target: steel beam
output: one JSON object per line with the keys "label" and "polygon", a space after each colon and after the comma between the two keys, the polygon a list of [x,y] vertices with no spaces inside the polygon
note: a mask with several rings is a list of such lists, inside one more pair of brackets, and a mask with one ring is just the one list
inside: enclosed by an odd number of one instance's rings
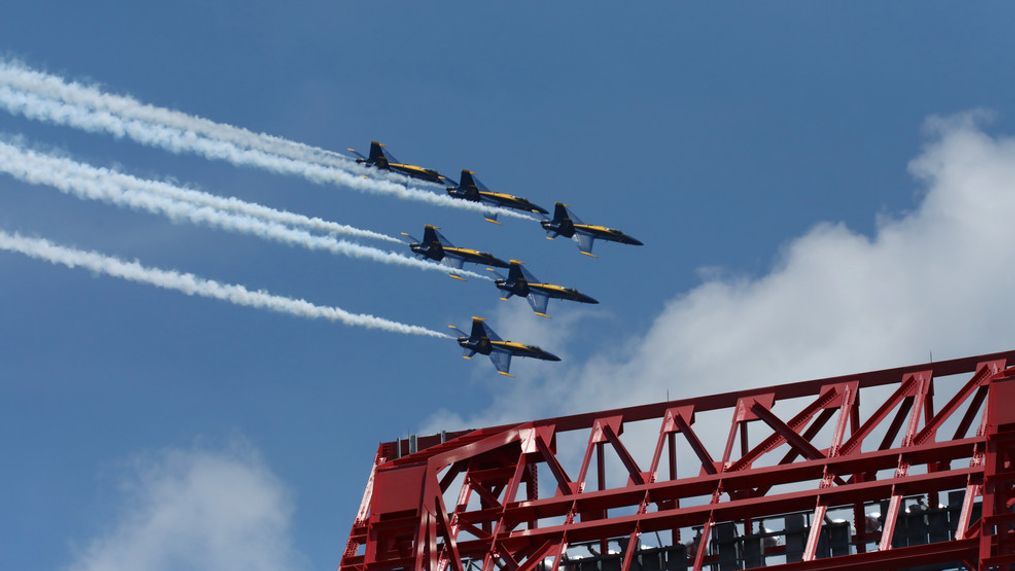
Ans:
{"label": "steel beam", "polygon": [[[774,567],[789,570],[868,568],[893,569],[947,561],[995,563],[1015,554],[1015,520],[1006,515],[1013,501],[1015,450],[1015,414],[1006,409],[1015,398],[1014,350],[941,362],[520,423],[417,439],[418,449],[410,455],[401,442],[381,444],[341,560],[340,571],[368,571],[397,568],[424,571],[463,571],[469,561],[482,564],[482,570],[542,571],[541,561],[553,562],[545,571],[562,569],[569,545],[589,543],[605,554],[609,540],[627,545],[618,563],[622,571],[635,568],[642,534],[670,531],[672,542],[679,542],[681,528],[702,526],[692,564],[696,570],[715,564],[730,551],[711,552],[711,536],[719,524],[736,523],[749,536],[756,520],[802,513],[811,514],[801,561]],[[937,492],[965,488],[955,541],[892,548],[895,524],[906,498],[916,494],[936,501]],[[857,529],[850,556],[829,557],[818,549],[825,517],[832,508],[851,510]],[[702,470],[696,476],[677,477],[677,434],[683,434]],[[888,501],[883,533],[876,538],[866,533],[864,505]],[[625,423],[654,419],[660,428],[647,442],[638,443],[622,431]],[[894,391],[878,405],[868,417],[858,405],[866,389],[894,385]],[[722,409],[731,410],[728,427],[703,429],[695,423],[695,414]],[[544,462],[554,478],[556,493],[539,499],[534,468]],[[585,449],[559,450],[558,433],[589,430]],[[616,452],[625,471],[608,488],[604,456],[607,446]],[[651,463],[645,473],[635,460],[632,450],[651,451]],[[751,422],[772,433],[751,447]],[[582,460],[575,481],[566,472],[564,458]],[[950,439],[939,430],[951,418],[959,425]],[[864,443],[873,433],[881,437],[876,449],[864,451]],[[588,489],[594,455],[598,489]],[[788,419],[776,412],[787,405],[799,411]],[[966,436],[978,414],[982,420],[975,436]],[[865,553],[865,543],[878,539],[880,550]],[[974,507],[982,498],[984,519],[975,519]],[[803,409],[781,402],[805,398]],[[445,507],[443,498],[457,495],[457,503]],[[480,497],[479,507],[469,505],[472,495]],[[943,406],[935,406],[935,393],[941,393]],[[834,419],[833,431],[821,430]],[[523,482],[528,492],[518,498]]]}

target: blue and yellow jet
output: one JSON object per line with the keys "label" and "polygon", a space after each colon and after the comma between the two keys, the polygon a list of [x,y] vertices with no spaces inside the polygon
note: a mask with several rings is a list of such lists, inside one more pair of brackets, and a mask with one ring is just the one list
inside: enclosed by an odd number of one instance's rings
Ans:
{"label": "blue and yellow jet", "polygon": [[453,181],[435,170],[416,165],[404,163],[395,158],[391,153],[387,151],[384,145],[377,141],[371,141],[369,156],[365,157],[355,149],[350,147],[346,150],[357,156],[356,163],[404,175],[410,178],[443,185]]}
{"label": "blue and yellow jet", "polygon": [[554,298],[568,300],[590,304],[598,304],[597,300],[574,289],[554,284],[542,282],[524,268],[521,262],[511,259],[507,278],[501,277],[495,281],[496,287],[504,293],[500,300],[506,300],[513,296],[525,297],[535,313],[542,317],[549,317],[546,313],[549,299]]}
{"label": "blue and yellow jet", "polygon": [[643,243],[619,230],[597,225],[585,224],[567,208],[565,204],[559,202],[555,204],[554,218],[541,221],[541,225],[547,233],[547,239],[555,239],[558,235],[573,239],[576,242],[581,253],[591,257],[595,257],[592,253],[594,241],[598,239],[639,246],[643,245]]}
{"label": "blue and yellow jet", "polygon": [[[459,184],[447,187],[448,194],[455,198],[486,204],[497,207],[514,209],[542,215],[548,214],[548,211],[524,198],[509,194],[492,191],[476,178],[472,170],[462,169]],[[483,217],[489,222],[497,223],[497,213],[486,212]]]}
{"label": "blue and yellow jet", "polygon": [[470,359],[477,353],[489,356],[499,374],[510,377],[510,363],[513,356],[532,358],[549,361],[560,361],[560,358],[536,346],[502,340],[485,322],[484,318],[473,316],[471,333],[467,334],[453,325],[448,326],[462,335],[456,340],[464,350],[464,359]]}
{"label": "blue and yellow jet", "polygon": [[[473,249],[459,247],[455,246],[441,234],[434,225],[425,225],[424,230],[423,240],[421,241],[404,232],[400,234],[409,240],[409,247],[418,257],[431,260],[455,269],[461,269],[466,262],[480,265],[506,268],[510,265],[489,253]],[[464,280],[461,276],[452,272],[448,275],[455,279]]]}

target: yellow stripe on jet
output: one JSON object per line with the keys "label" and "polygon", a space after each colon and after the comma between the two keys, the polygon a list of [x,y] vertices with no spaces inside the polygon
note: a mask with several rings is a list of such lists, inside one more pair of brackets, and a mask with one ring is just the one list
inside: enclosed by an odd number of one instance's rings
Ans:
{"label": "yellow stripe on jet", "polygon": [[491,341],[492,345],[517,349],[530,350],[529,346],[517,342],[509,341]]}
{"label": "yellow stripe on jet", "polygon": [[569,291],[568,288],[558,285],[554,284],[536,283],[530,283],[528,287],[533,287],[537,288],[563,292]]}
{"label": "yellow stripe on jet", "polygon": [[478,194],[485,196],[518,202],[521,201],[520,197],[504,193],[500,193],[487,191],[482,191]]}
{"label": "yellow stripe on jet", "polygon": [[395,163],[389,163],[389,167],[397,168],[419,172],[426,172],[427,170],[426,168],[414,165]]}
{"label": "yellow stripe on jet", "polygon": [[615,233],[616,231],[610,228],[604,226],[594,225],[578,224],[574,224],[575,229],[580,229],[597,232],[611,233]]}
{"label": "yellow stripe on jet", "polygon": [[444,251],[449,252],[468,254],[479,255],[483,253],[479,251],[474,249],[463,248],[459,247],[443,247]]}

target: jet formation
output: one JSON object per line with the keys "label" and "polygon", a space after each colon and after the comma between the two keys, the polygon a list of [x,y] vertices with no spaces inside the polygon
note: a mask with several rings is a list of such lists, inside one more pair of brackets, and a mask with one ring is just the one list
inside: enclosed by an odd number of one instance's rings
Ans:
{"label": "jet formation", "polygon": [[[371,141],[368,157],[350,148],[358,164],[404,177],[407,185],[412,180],[444,186],[449,196],[456,199],[479,203],[490,208],[483,213],[485,220],[499,225],[498,210],[505,209],[524,213],[527,218],[538,222],[550,240],[562,235],[575,241],[581,254],[591,257],[596,239],[641,247],[642,242],[620,230],[605,226],[584,223],[565,203],[556,201],[552,217],[547,210],[525,198],[492,190],[480,181],[471,169],[461,169],[459,182],[431,168],[399,161],[379,141]],[[536,315],[547,318],[550,298],[597,305],[597,300],[575,289],[539,280],[517,260],[506,262],[490,253],[454,245],[433,224],[426,224],[421,241],[406,232],[401,233],[414,256],[449,267],[449,277],[459,280],[465,279],[458,271],[467,263],[482,266],[498,275],[494,282],[502,300],[518,297],[525,298]],[[501,339],[482,317],[473,317],[471,333],[467,334],[455,326],[449,326],[460,333],[457,342],[465,351],[465,358],[470,360],[476,353],[488,356],[500,375],[510,376],[510,363],[513,356],[560,362],[559,357],[536,346]],[[507,277],[496,273],[494,268],[508,269]]]}

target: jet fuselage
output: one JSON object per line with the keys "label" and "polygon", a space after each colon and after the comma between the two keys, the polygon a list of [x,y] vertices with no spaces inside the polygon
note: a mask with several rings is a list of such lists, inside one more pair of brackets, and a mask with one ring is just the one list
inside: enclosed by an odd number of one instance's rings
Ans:
{"label": "jet fuselage", "polygon": [[508,263],[501,260],[489,253],[467,248],[452,246],[443,246],[439,243],[425,244],[418,243],[414,244],[410,244],[410,249],[415,253],[424,256],[429,259],[439,262],[446,257],[453,257],[461,259],[466,262],[481,265],[505,268],[509,267]]}
{"label": "jet fuselage", "polygon": [[521,297],[527,297],[535,291],[552,298],[562,299],[591,304],[596,304],[599,302],[591,297],[580,292],[573,288],[567,288],[556,284],[529,282],[525,280],[513,280],[499,279],[495,281],[496,287],[505,292]]}
{"label": "jet fuselage", "polygon": [[472,340],[468,337],[459,337],[458,342],[461,347],[471,350],[483,355],[488,355],[495,350],[510,352],[511,356],[532,358],[549,361],[560,361],[561,359],[555,355],[544,350],[537,346],[531,345],[526,345],[518,342],[498,340],[491,340],[487,338],[482,338],[478,340]]}

